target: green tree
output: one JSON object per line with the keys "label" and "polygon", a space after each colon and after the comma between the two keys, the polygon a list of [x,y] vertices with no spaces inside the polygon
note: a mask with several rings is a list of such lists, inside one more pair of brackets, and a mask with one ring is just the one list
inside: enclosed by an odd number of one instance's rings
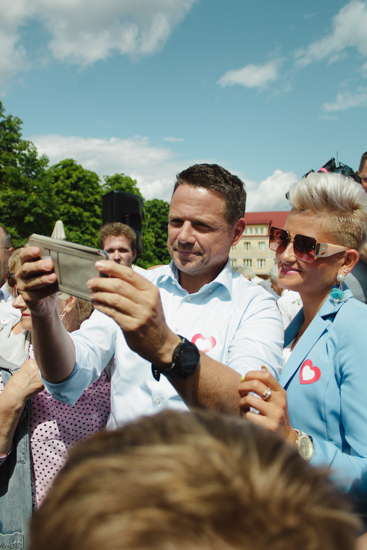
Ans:
{"label": "green tree", "polygon": [[117,173],[112,176],[103,176],[104,182],[102,186],[103,190],[103,194],[107,193],[113,190],[120,190],[134,194],[139,196],[143,198],[143,196],[139,188],[138,189],[137,181],[122,173]]}
{"label": "green tree", "polygon": [[103,192],[98,175],[95,172],[85,169],[73,159],[66,159],[55,165],[49,169],[49,176],[52,183],[54,194],[57,202],[58,218],[63,221],[67,240],[85,245],[98,247],[99,241],[99,231],[102,221],[102,198]]}
{"label": "green tree", "polygon": [[45,156],[39,157],[35,146],[30,142],[22,139],[21,130],[22,121],[18,118],[11,115],[5,115],[5,109],[0,101],[0,223],[9,230],[12,236],[14,246],[18,247],[23,245],[32,233],[36,233],[50,235],[54,224],[57,218],[55,213],[56,207],[54,199],[52,186],[47,172],[48,160]]}
{"label": "green tree", "polygon": [[171,259],[167,249],[167,239],[168,233],[167,229],[168,223],[169,203],[163,200],[155,199],[145,201],[144,206],[144,218],[143,229],[144,233],[143,242],[145,244],[144,251],[140,259],[143,262],[153,265],[167,264]]}

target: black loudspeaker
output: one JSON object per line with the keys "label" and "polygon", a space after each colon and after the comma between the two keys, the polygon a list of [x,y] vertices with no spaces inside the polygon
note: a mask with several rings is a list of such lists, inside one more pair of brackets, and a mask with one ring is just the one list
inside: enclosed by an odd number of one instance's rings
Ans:
{"label": "black loudspeaker", "polygon": [[103,216],[102,220],[103,224],[118,222],[123,223],[131,227],[135,232],[137,236],[137,253],[141,254],[143,250],[141,237],[143,213],[143,199],[137,195],[120,190],[114,190],[103,195]]}

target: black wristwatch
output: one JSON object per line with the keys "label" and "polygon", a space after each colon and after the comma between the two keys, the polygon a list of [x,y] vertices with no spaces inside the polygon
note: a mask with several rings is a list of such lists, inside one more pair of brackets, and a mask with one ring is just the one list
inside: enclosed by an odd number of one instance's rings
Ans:
{"label": "black wristwatch", "polygon": [[159,381],[161,373],[169,379],[185,379],[187,378],[196,372],[200,364],[200,353],[196,345],[180,335],[181,341],[175,349],[173,353],[171,366],[169,368],[162,370],[157,369],[152,363],[152,373],[155,379]]}

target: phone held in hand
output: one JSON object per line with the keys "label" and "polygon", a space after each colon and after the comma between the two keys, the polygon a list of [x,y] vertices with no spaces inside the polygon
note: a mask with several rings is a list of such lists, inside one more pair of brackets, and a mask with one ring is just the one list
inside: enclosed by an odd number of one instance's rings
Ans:
{"label": "phone held in hand", "polygon": [[90,290],[87,286],[87,281],[92,278],[107,276],[100,273],[95,267],[95,262],[102,259],[108,261],[108,256],[105,251],[86,246],[36,234],[32,234],[28,240],[29,246],[35,246],[39,248],[41,252],[39,257],[53,260],[55,275],[56,273],[59,290],[71,295],[85,300],[90,301]]}

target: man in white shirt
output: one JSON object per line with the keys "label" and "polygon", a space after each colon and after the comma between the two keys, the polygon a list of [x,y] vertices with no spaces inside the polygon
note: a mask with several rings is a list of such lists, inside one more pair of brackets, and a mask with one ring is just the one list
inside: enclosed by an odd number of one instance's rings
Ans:
{"label": "man in white shirt", "polygon": [[219,166],[205,164],[192,166],[178,175],[170,207],[168,231],[168,247],[173,261],[170,265],[147,272],[148,281],[127,267],[104,261],[97,262],[96,267],[110,278],[93,278],[89,283],[97,312],[71,337],[63,330],[56,311],[54,294],[56,278],[51,261],[37,260],[39,250],[31,247],[22,253],[23,266],[18,275],[18,286],[32,313],[33,341],[37,360],[49,391],[63,401],[73,403],[84,388],[94,380],[115,353],[115,365],[112,370],[111,427],[141,415],[157,412],[163,407],[182,409],[193,406],[215,408],[227,413],[240,414],[238,388],[241,375],[264,365],[275,372],[280,362],[283,339],[283,328],[280,314],[272,297],[257,286],[231,271],[228,256],[231,247],[238,243],[245,227],[244,213],[246,196],[242,181]]}

